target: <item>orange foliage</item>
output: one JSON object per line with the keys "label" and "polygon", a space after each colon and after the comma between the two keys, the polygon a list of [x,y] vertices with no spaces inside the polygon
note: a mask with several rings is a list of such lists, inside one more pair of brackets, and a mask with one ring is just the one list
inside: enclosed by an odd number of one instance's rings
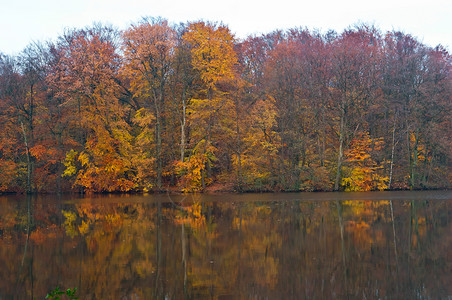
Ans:
{"label": "orange foliage", "polygon": [[10,184],[12,183],[16,176],[17,172],[17,166],[14,162],[6,160],[0,159],[0,192],[8,190]]}
{"label": "orange foliage", "polygon": [[235,187],[239,190],[326,190],[342,188],[347,191],[384,190],[391,175],[391,188],[433,188],[450,186],[450,98],[450,54],[441,47],[432,49],[400,31],[388,33],[384,36],[373,26],[361,25],[346,30],[341,34],[317,32],[298,28],[251,37],[238,42],[228,27],[220,23],[196,22],[174,25],[163,19],[145,18],[122,31],[98,24],[82,29],[68,29],[53,43],[29,46],[16,57],[0,54],[0,191],[62,191],[115,192],[161,190],[165,187],[180,185],[183,191],[200,191],[215,183]]}

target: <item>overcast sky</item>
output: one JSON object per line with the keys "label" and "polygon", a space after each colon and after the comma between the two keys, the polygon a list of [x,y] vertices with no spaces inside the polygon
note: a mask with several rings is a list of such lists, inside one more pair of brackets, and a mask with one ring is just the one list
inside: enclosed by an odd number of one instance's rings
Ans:
{"label": "overcast sky", "polygon": [[395,29],[403,31],[417,37],[427,45],[434,46],[441,44],[452,50],[452,0],[381,0],[377,1],[355,0],[317,0],[305,1],[283,0],[270,1],[264,0],[230,0],[224,1],[202,0],[50,0],[0,0],[0,52],[7,54],[17,54],[28,44],[33,41],[55,40],[65,27],[82,28],[98,21],[111,24],[121,29],[126,28],[130,23],[137,22],[142,16],[163,17],[172,22],[194,21],[198,20],[223,21],[237,37],[243,38],[250,34],[266,33],[275,29],[283,29],[300,26],[325,31],[331,28],[339,32],[348,27],[359,22],[372,24],[384,31]]}

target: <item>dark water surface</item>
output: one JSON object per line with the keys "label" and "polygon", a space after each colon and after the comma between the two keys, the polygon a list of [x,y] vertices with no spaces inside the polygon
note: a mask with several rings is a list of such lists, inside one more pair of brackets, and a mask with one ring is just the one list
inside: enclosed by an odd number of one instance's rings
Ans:
{"label": "dark water surface", "polygon": [[77,287],[79,299],[442,299],[452,299],[452,191],[436,191],[432,192],[320,193],[217,195],[159,196],[112,195],[79,197],[75,196],[6,196],[0,197],[0,299],[43,299],[48,292],[58,286],[64,289]]}

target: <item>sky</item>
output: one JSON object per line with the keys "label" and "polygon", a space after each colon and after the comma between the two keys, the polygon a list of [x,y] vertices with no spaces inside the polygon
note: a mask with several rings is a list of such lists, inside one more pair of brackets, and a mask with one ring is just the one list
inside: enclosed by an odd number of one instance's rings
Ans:
{"label": "sky", "polygon": [[173,23],[202,20],[217,21],[229,26],[230,30],[239,38],[245,38],[251,34],[267,33],[276,29],[286,29],[296,27],[306,27],[310,29],[318,29],[324,32],[331,29],[341,32],[345,29],[358,23],[365,23],[374,25],[382,31],[399,30],[417,37],[423,43],[432,47],[441,44],[452,52],[452,0],[381,0],[377,1],[355,0],[271,0],[229,0],[223,1],[205,0],[32,0],[0,0],[0,52],[11,55],[17,54],[33,41],[55,40],[67,28],[81,28],[91,25],[95,22],[110,24],[120,29],[125,29],[132,23],[137,23],[143,16],[162,17]]}

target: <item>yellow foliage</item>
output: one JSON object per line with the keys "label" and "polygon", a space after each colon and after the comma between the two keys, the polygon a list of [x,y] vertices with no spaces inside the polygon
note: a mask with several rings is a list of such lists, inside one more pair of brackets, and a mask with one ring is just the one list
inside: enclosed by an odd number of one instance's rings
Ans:
{"label": "yellow foliage", "polygon": [[153,114],[149,112],[149,110],[145,108],[140,108],[135,114],[133,121],[141,127],[149,126],[150,125],[154,123],[155,118]]}
{"label": "yellow foliage", "polygon": [[[132,167],[130,158],[132,150],[130,143],[131,136],[123,130],[113,128],[109,131],[104,128],[99,127],[95,133],[89,137],[85,145],[85,149],[79,154],[73,150],[67,153],[65,162],[66,168],[62,176],[68,176],[77,175],[75,184],[83,187],[92,192],[113,191],[128,191],[133,188],[134,184],[132,180],[125,175],[130,172]],[[78,169],[75,163],[79,162]]]}
{"label": "yellow foliage", "polygon": [[62,176],[63,177],[68,176],[72,176],[76,174],[77,173],[77,169],[75,165],[75,162],[77,159],[78,152],[71,149],[66,155],[66,157],[64,163],[64,164],[66,168],[63,173]]}
{"label": "yellow foliage", "polygon": [[214,153],[215,149],[210,143],[205,140],[201,140],[198,144],[193,150],[192,154],[186,161],[182,162],[177,162],[175,166],[176,172],[182,179],[182,192],[194,192],[202,190],[202,181],[204,175],[204,183],[206,186],[211,183],[212,179],[207,177],[206,174],[207,165],[213,163],[216,159]]}
{"label": "yellow foliage", "polygon": [[89,157],[87,152],[82,152],[78,157],[78,159],[80,162],[82,166],[88,166],[89,164]]}
{"label": "yellow foliage", "polygon": [[373,150],[380,150],[384,143],[382,139],[371,139],[367,132],[353,139],[349,150],[345,152],[346,160],[350,166],[344,169],[348,176],[344,176],[341,183],[345,190],[346,191],[358,191],[381,190],[387,189],[387,182],[389,181],[389,177],[382,175],[380,171],[383,167],[377,164],[372,158],[369,152]]}
{"label": "yellow foliage", "polygon": [[225,26],[217,26],[203,22],[198,22],[189,24],[188,31],[183,35],[184,40],[192,45],[192,62],[195,70],[200,70],[201,78],[210,90],[221,80],[234,78],[234,66],[237,62],[237,57],[234,48],[234,38],[229,29]]}
{"label": "yellow foliage", "polygon": [[[258,156],[244,154],[241,157],[241,166],[243,179],[245,184],[252,184],[259,180],[263,180],[271,176],[271,172],[267,168],[263,168],[263,158]],[[234,154],[232,157],[233,168],[237,170],[239,161],[238,159],[238,155]]]}
{"label": "yellow foliage", "polygon": [[[252,107],[250,113],[254,117],[245,119],[241,131],[243,145],[240,157],[240,167],[243,184],[249,185],[253,188],[264,188],[268,184],[273,173],[272,162],[278,160],[278,149],[280,146],[280,138],[278,134],[275,130],[276,126],[276,109],[274,105],[274,99],[269,98],[256,101]],[[232,154],[232,161],[235,171],[239,169],[239,158],[237,154]]]}

